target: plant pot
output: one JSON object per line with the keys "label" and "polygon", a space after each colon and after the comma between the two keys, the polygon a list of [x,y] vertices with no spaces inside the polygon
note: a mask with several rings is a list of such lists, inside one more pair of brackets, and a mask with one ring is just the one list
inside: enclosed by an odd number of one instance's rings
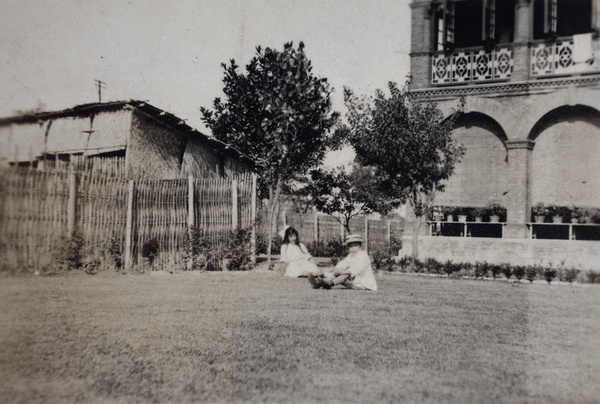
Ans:
{"label": "plant pot", "polygon": [[482,222],[482,217],[475,217],[475,222],[479,223]]}
{"label": "plant pot", "polygon": [[458,215],[457,218],[459,222],[466,222],[467,220],[467,215]]}
{"label": "plant pot", "polygon": [[562,223],[563,221],[563,217],[561,216],[553,216],[552,219],[553,219],[553,223]]}
{"label": "plant pot", "polygon": [[500,219],[501,218],[497,215],[490,215],[490,222],[494,223],[498,223]]}
{"label": "plant pot", "polygon": [[447,214],[447,221],[449,222],[453,222],[454,220],[454,218],[453,214]]}
{"label": "plant pot", "polygon": [[545,216],[541,215],[537,215],[535,216],[534,216],[536,224],[537,223],[543,223],[545,218]]}
{"label": "plant pot", "polygon": [[438,222],[442,221],[443,217],[442,215],[434,215],[434,221]]}
{"label": "plant pot", "polygon": [[579,223],[579,218],[571,218],[571,223]]}

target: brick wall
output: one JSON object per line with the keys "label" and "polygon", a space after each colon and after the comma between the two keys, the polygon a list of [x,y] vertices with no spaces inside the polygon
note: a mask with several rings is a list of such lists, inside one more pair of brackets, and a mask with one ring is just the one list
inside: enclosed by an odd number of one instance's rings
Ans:
{"label": "brick wall", "polygon": [[561,205],[600,206],[600,157],[600,137],[598,131],[597,122],[580,120],[558,122],[551,126],[536,138],[534,148],[531,155],[531,196],[533,205],[538,202],[553,203]]}
{"label": "brick wall", "polygon": [[[559,265],[564,261],[565,266],[575,266],[584,270],[600,270],[600,242],[594,241],[549,240],[535,239],[512,239],[490,238],[419,236],[419,258],[424,259],[430,257],[440,261],[449,260],[456,262],[465,262],[486,261],[492,263],[500,263],[507,262],[514,265],[553,264],[553,266]],[[403,237],[403,247],[400,251],[399,256],[412,255],[411,237]]]}
{"label": "brick wall", "polygon": [[450,178],[446,185],[446,191],[437,196],[436,205],[469,206],[484,206],[492,200],[502,201],[507,190],[507,173],[508,165],[506,160],[507,152],[503,143],[495,133],[488,128],[485,128],[481,126],[462,127],[455,130],[452,135],[466,148],[462,161],[456,166],[454,175]]}

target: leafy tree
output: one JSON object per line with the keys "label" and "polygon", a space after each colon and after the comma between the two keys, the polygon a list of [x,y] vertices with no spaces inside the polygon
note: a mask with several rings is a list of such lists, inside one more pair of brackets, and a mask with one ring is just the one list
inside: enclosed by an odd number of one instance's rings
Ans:
{"label": "leafy tree", "polygon": [[379,187],[390,199],[408,201],[416,217],[415,228],[413,234],[413,258],[418,258],[418,236],[423,217],[431,211],[436,193],[443,190],[443,182],[453,174],[455,164],[459,162],[464,153],[464,148],[450,136],[460,112],[456,111],[446,118],[434,102],[417,102],[411,95],[407,88],[399,89],[395,83],[389,83],[389,97],[378,89],[374,97],[359,97],[346,87],[344,94],[348,124],[346,128],[346,134],[357,155],[356,159],[360,164],[373,167]]}
{"label": "leafy tree", "polygon": [[313,203],[318,210],[332,216],[350,233],[349,221],[358,215],[371,213],[376,211],[385,214],[395,207],[399,206],[399,201],[389,200],[376,185],[372,168],[353,164],[350,174],[342,167],[330,170],[318,169],[311,171],[311,181],[308,186],[313,198]]}
{"label": "leafy tree", "polygon": [[[338,114],[331,111],[330,90],[327,79],[318,77],[313,74],[310,60],[306,57],[302,41],[295,50],[291,42],[285,44],[283,51],[267,48],[256,47],[256,54],[245,67],[245,73],[239,72],[239,67],[232,58],[229,65],[221,64],[224,70],[223,91],[227,100],[214,99],[213,110],[200,108],[202,119],[217,139],[230,144],[254,160],[259,178],[259,196],[263,199],[268,199],[270,230],[273,223],[275,209],[285,184],[293,178],[306,173],[308,169],[319,165],[332,138],[329,134],[331,129],[338,120]],[[272,232],[269,232],[269,261],[272,241]]]}

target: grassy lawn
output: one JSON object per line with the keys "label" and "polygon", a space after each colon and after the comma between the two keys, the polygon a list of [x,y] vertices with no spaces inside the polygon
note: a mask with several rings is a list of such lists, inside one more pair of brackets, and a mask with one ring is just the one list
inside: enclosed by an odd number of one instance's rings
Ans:
{"label": "grassy lawn", "polygon": [[65,276],[0,278],[0,348],[0,403],[262,402],[522,403],[600,403],[600,287],[465,280],[389,274],[378,275],[379,292],[311,289],[306,279],[287,279],[265,270],[246,273],[191,273],[128,275],[106,272],[93,276],[76,273]]}

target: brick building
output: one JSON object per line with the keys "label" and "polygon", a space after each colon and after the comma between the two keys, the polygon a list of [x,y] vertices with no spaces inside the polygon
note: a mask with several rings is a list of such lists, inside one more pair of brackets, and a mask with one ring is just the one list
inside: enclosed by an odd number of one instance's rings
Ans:
{"label": "brick building", "polygon": [[[442,259],[523,263],[564,263],[592,269],[600,268],[600,233],[597,225],[588,223],[547,223],[534,223],[531,207],[538,204],[600,208],[600,37],[600,2],[593,0],[447,0],[429,1],[413,0],[411,4],[412,22],[411,55],[412,90],[418,98],[435,100],[445,112],[456,106],[460,97],[466,97],[465,113],[453,133],[466,148],[466,154],[447,184],[446,191],[436,196],[436,205],[467,208],[482,207],[495,201],[507,209],[500,224],[472,223],[432,223],[424,228],[419,247],[420,256]],[[410,254],[412,246],[407,237],[402,254]],[[407,222],[414,221],[414,215],[408,212]]]}

